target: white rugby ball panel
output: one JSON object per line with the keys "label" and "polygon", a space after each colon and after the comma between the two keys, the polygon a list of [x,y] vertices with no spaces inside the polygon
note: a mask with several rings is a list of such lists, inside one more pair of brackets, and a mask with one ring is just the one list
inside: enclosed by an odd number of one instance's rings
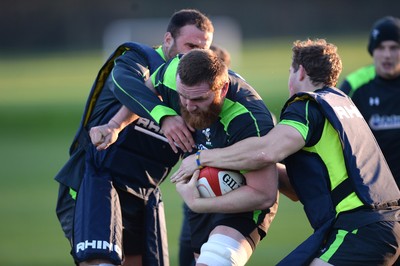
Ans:
{"label": "white rugby ball panel", "polygon": [[244,176],[240,173],[236,171],[220,169],[212,167],[206,167],[201,169],[197,184],[197,187],[200,193],[201,197],[211,197],[220,196],[229,192],[245,184],[245,180]]}

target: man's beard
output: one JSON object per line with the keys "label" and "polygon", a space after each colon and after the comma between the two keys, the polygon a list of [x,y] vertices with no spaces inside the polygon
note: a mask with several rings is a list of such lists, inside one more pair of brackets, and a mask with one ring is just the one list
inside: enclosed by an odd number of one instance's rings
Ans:
{"label": "man's beard", "polygon": [[182,117],[187,124],[192,127],[199,130],[209,127],[211,125],[217,120],[222,109],[222,104],[213,102],[207,111],[202,111],[194,114],[190,114],[185,107],[181,106],[180,105],[181,113]]}

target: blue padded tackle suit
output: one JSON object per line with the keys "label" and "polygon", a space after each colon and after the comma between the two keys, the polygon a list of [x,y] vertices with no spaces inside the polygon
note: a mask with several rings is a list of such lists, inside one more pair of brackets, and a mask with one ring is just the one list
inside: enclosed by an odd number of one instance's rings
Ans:
{"label": "blue padded tackle suit", "polygon": [[[148,119],[140,118],[120,132],[118,140],[105,151],[98,152],[90,142],[88,131],[91,127],[107,123],[124,104],[129,108],[136,94],[148,94],[142,97],[157,97],[142,83],[147,72],[153,73],[165,60],[163,52],[141,44],[128,42],[121,45],[108,59],[100,71],[92,87],[78,131],[70,148],[70,158],[55,178],[65,190],[70,189],[72,196],[76,196],[76,201],[66,206],[60,198],[57,207],[57,214],[66,236],[70,240],[73,247],[72,253],[76,262],[97,258],[107,259],[118,265],[123,261],[122,235],[123,227],[117,190],[127,192],[144,201],[145,233],[143,260],[144,265],[168,265],[167,240],[161,195],[158,186],[163,181],[180,158],[181,154],[175,154],[166,142],[153,135],[163,136],[158,124]],[[69,194],[60,192],[61,195]]]}

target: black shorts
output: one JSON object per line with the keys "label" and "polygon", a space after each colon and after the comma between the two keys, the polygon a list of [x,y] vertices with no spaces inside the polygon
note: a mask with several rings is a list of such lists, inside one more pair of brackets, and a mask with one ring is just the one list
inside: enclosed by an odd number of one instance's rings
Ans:
{"label": "black shorts", "polygon": [[370,265],[397,265],[395,263],[400,253],[400,226],[399,222],[391,221],[383,221],[367,225],[350,232],[340,229],[336,229],[330,233],[326,243],[320,253],[318,257],[323,260],[333,265],[361,265],[365,266]]}
{"label": "black shorts", "polygon": [[70,188],[60,183],[59,188],[56,210],[56,213],[63,231],[66,238],[72,243],[72,233],[74,216],[75,208],[75,201],[72,197],[70,193]]}
{"label": "black shorts", "polygon": [[218,226],[221,225],[227,226],[235,229],[241,233],[245,237],[246,237],[250,244],[254,249],[259,242],[261,240],[265,237],[270,225],[274,218],[278,207],[278,203],[276,203],[271,213],[270,210],[229,214],[201,214],[195,213],[189,210],[188,212],[191,234],[191,241],[194,252],[199,253],[202,245],[207,241],[210,234],[213,229]]}

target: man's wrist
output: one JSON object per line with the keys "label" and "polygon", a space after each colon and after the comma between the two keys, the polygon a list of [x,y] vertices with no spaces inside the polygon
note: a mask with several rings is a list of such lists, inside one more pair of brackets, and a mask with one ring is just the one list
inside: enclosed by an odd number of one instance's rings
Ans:
{"label": "man's wrist", "polygon": [[201,163],[200,157],[201,151],[202,150],[198,150],[195,155],[195,158],[198,169],[202,169],[203,167]]}
{"label": "man's wrist", "polygon": [[[219,159],[211,159],[215,156],[213,156],[214,152],[219,148],[215,148],[213,149],[206,149],[201,151],[201,156],[199,156],[199,160],[202,167],[210,166],[215,167],[216,167],[215,161]],[[211,154],[211,158],[210,156]]]}
{"label": "man's wrist", "polygon": [[119,123],[112,119],[111,119],[108,124],[108,126],[112,129],[120,130],[121,126]]}

